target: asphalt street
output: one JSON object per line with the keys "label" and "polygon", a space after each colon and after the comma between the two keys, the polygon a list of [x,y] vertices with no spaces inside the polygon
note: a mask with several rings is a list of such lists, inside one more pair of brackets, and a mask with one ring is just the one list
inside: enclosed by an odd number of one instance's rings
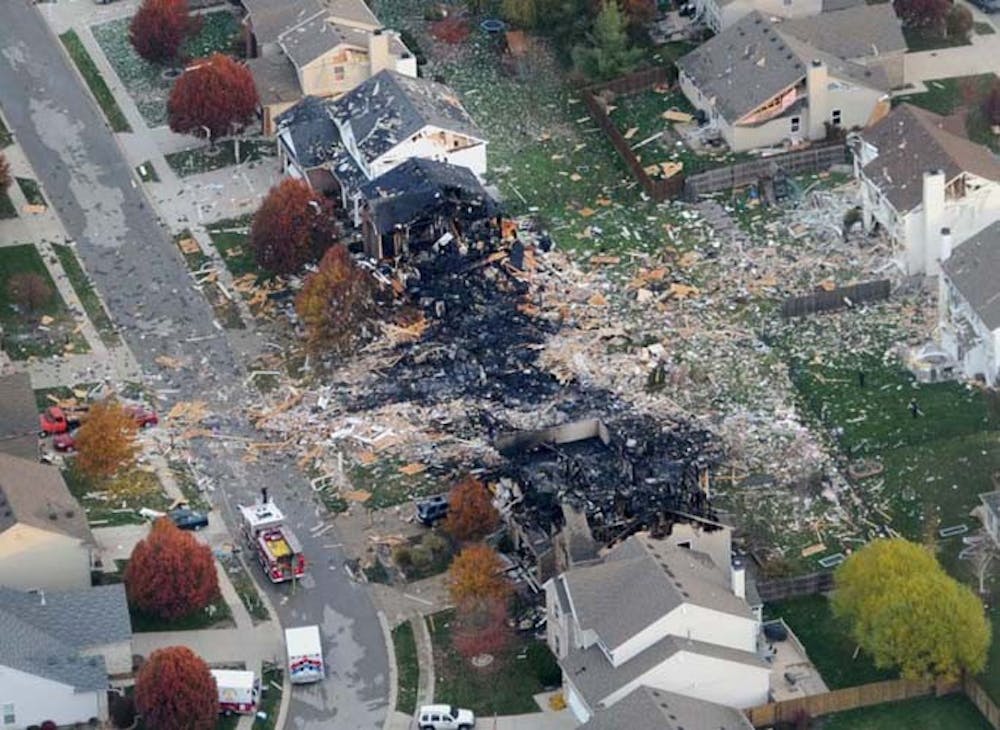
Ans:
{"label": "asphalt street", "polygon": [[[252,428],[240,417],[226,414],[226,409],[256,398],[243,384],[248,356],[260,346],[251,336],[232,342],[215,322],[209,305],[193,286],[183,259],[135,179],[104,119],[36,8],[24,0],[1,0],[0,5],[0,104],[18,140],[125,338],[143,368],[148,385],[168,398],[161,408],[179,400],[204,400],[219,416],[217,427],[221,433],[249,436]],[[215,440],[195,445],[201,468],[221,491],[215,496],[232,529],[235,504],[251,502],[261,486],[268,486],[276,502],[286,512],[313,566],[308,577],[298,586],[266,586],[284,625],[320,624],[330,673],[326,682],[294,690],[287,723],[298,729],[381,727],[387,711],[388,661],[378,618],[367,591],[348,577],[335,530],[315,530],[321,521],[308,484],[294,468],[294,461],[247,464],[233,441]],[[182,359],[189,367],[166,371],[154,362],[159,354]]]}

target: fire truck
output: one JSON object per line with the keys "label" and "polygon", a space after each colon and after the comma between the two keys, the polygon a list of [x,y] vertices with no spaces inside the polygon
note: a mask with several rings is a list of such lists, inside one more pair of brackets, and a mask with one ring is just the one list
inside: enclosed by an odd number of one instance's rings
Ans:
{"label": "fire truck", "polygon": [[299,542],[290,529],[284,523],[284,515],[273,502],[269,500],[267,489],[263,488],[261,492],[261,500],[252,506],[239,506],[242,518],[241,528],[248,547],[256,556],[264,572],[273,583],[277,583],[300,578],[305,574],[306,562]]}

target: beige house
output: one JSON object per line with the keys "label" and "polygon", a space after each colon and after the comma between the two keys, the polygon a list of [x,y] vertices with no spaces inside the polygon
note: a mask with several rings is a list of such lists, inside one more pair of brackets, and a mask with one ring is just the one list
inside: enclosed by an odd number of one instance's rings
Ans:
{"label": "beige house", "polygon": [[363,0],[293,0],[277,3],[272,0],[243,0],[247,13],[245,21],[245,39],[249,68],[253,74],[261,102],[263,131],[267,134],[274,133],[274,119],[305,96],[336,97],[349,91],[378,72],[387,69],[411,76],[417,75],[416,60],[396,34],[385,29]]}
{"label": "beige house", "polygon": [[92,551],[94,541],[87,523],[85,512],[69,492],[57,468],[6,454],[0,453],[0,586],[21,590],[60,590],[89,587],[91,583]]}

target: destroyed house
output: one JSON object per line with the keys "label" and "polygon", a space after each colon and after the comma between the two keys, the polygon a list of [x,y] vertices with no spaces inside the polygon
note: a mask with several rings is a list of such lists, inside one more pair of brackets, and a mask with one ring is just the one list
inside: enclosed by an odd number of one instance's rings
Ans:
{"label": "destroyed house", "polygon": [[[658,539],[641,532],[610,549],[597,563],[569,569],[546,583],[547,640],[562,668],[567,703],[580,722],[586,722],[600,710],[612,707],[642,686],[730,707],[746,708],[767,702],[770,691],[770,667],[759,655],[760,619],[747,601],[744,568],[726,555],[722,565],[709,553],[701,551],[698,533],[687,532]],[[704,533],[714,541],[718,533]],[[721,531],[728,543],[729,530]]]}
{"label": "destroyed house", "polygon": [[[362,185],[412,158],[426,158],[467,168],[480,178],[486,173],[486,140],[450,87],[426,79],[412,78],[390,71],[383,71],[338,99],[321,102],[305,99],[278,118],[279,151],[285,173],[309,181],[321,175],[310,170],[322,169],[328,190],[338,193],[345,208],[351,209]],[[324,109],[333,125],[325,125],[319,122],[320,109]],[[304,104],[310,108],[300,113],[299,107]],[[309,129],[306,133],[298,128],[303,125]]]}
{"label": "destroyed house", "polygon": [[244,22],[244,34],[248,63],[260,98],[264,134],[273,134],[275,118],[305,96],[334,97],[341,95],[382,70],[388,69],[410,76],[417,75],[416,60],[397,35],[385,29],[362,0],[242,0],[247,13]]}
{"label": "destroyed house", "polygon": [[849,129],[864,127],[881,117],[888,109],[889,80],[883,68],[866,66],[855,60],[842,59],[784,31],[783,26],[755,11],[678,60],[679,86],[689,101],[704,114],[710,127],[715,129],[732,150],[739,152],[759,148],[826,139],[828,126]]}
{"label": "destroyed house", "polygon": [[365,254],[378,259],[404,256],[412,247],[426,246],[442,240],[462,241],[475,234],[475,228],[484,226],[497,214],[498,208],[475,175],[468,168],[421,158],[413,158],[361,186],[360,195],[356,200],[355,224],[360,226]]}
{"label": "destroyed house", "polygon": [[905,275],[938,274],[943,256],[942,229],[948,228],[952,247],[959,245],[969,237],[1000,219],[1000,164],[989,149],[947,129],[944,117],[911,105],[903,103],[875,125],[849,138],[854,155],[854,174],[861,184],[861,200],[864,226],[867,231],[884,230],[891,242],[893,258]]}

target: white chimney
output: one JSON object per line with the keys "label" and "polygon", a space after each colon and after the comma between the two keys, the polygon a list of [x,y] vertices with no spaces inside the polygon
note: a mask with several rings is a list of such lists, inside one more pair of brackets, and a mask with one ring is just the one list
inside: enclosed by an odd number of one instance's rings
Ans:
{"label": "white chimney", "polygon": [[813,60],[806,71],[806,89],[808,105],[808,139],[816,141],[824,139],[826,135],[826,123],[830,118],[828,91],[829,81],[827,68],[821,60]]}
{"label": "white chimney", "polygon": [[369,36],[369,53],[370,73],[371,77],[383,70],[393,68],[393,62],[390,53],[390,34],[384,29],[380,28],[372,32]]}
{"label": "white chimney", "polygon": [[733,594],[740,599],[746,599],[746,582],[745,567],[741,558],[733,558],[731,566],[731,581]]}
{"label": "white chimney", "polygon": [[908,274],[923,273],[929,275],[937,275],[939,268],[938,263],[941,258],[941,231],[945,213],[945,174],[941,169],[925,171],[922,181],[922,203],[924,226],[924,236],[923,249],[912,251],[912,261],[914,265]]}
{"label": "white chimney", "polygon": [[949,227],[942,227],[940,231],[941,241],[941,254],[940,258],[941,262],[947,261],[949,259],[952,252],[952,235]]}

